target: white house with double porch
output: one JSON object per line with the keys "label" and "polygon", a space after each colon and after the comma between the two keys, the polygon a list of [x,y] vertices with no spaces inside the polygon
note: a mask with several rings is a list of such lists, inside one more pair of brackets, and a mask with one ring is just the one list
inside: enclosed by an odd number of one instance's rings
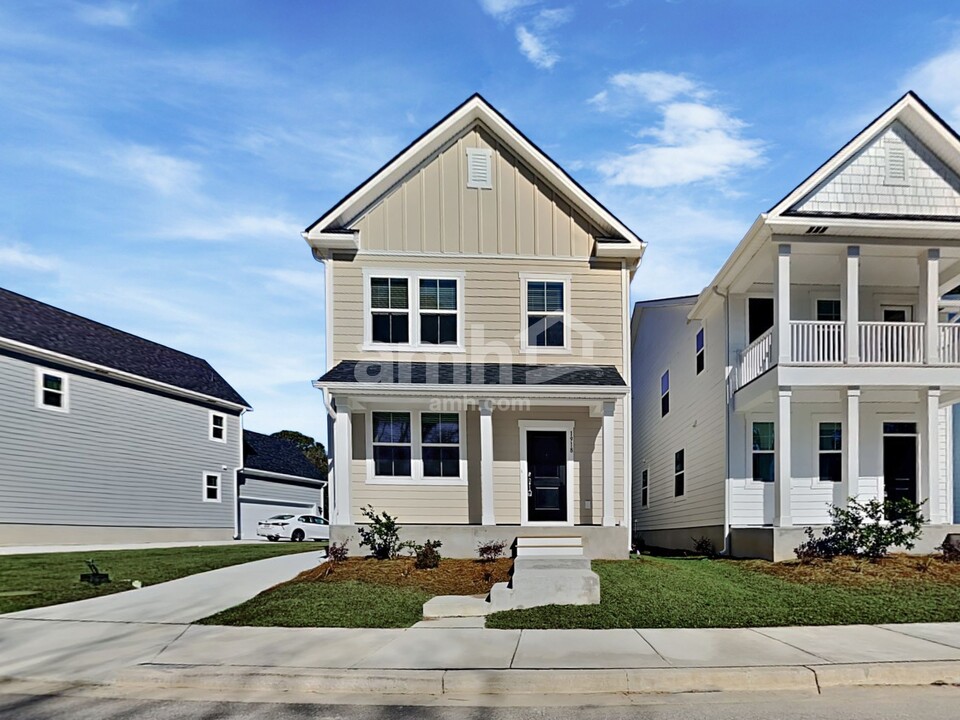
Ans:
{"label": "white house with double porch", "polygon": [[921,504],[928,523],[923,547],[939,544],[953,522],[954,492],[952,406],[960,400],[960,328],[953,289],[960,285],[960,137],[913,93],[907,93],[771,209],[761,214],[707,288],[696,296],[638,303],[632,316],[633,529],[649,546],[686,547],[703,535],[735,555],[786,559],[802,538],[802,527],[827,524],[830,505],[845,504],[847,498],[908,498]]}

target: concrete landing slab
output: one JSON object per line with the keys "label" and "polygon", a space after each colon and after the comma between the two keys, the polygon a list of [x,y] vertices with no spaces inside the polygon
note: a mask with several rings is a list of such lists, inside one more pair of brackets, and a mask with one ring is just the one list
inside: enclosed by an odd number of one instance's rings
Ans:
{"label": "concrete landing slab", "polygon": [[514,668],[539,669],[560,668],[564,669],[587,668],[639,668],[668,667],[668,663],[633,629],[612,630],[524,630],[512,666]]}
{"label": "concrete landing slab", "polygon": [[852,625],[836,627],[790,627],[757,629],[757,633],[776,639],[817,656],[821,662],[840,663],[856,663],[898,661],[923,661],[960,659],[960,649],[947,646],[873,626]]}
{"label": "concrete landing slab", "polygon": [[644,629],[637,631],[670,665],[680,667],[724,667],[747,666],[801,665],[823,662],[818,656],[789,646],[781,642],[748,629]]}
{"label": "concrete landing slab", "polygon": [[411,628],[379,650],[374,652],[353,667],[383,669],[402,668],[419,670],[472,668],[481,669],[504,669],[509,667],[522,631],[516,630],[463,629],[429,629]]}
{"label": "concrete landing slab", "polygon": [[423,616],[425,620],[441,618],[472,617],[483,617],[491,612],[491,605],[486,600],[485,596],[449,595],[451,596],[436,596],[427,601],[423,607]]}
{"label": "concrete landing slab", "polygon": [[186,632],[156,657],[154,663],[190,665],[235,666],[348,668],[403,634],[404,629],[298,628],[191,626]]}
{"label": "concrete landing slab", "polygon": [[485,628],[486,617],[453,617],[451,618],[439,618],[420,621],[412,626],[414,628],[430,628],[434,629],[443,628]]}

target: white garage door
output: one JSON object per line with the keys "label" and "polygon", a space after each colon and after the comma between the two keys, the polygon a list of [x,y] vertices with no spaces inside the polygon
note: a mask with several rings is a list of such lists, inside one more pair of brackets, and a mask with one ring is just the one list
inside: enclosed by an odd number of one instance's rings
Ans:
{"label": "white garage door", "polygon": [[278,514],[316,514],[317,505],[306,503],[297,503],[289,501],[277,501],[255,498],[240,498],[240,525],[241,539],[257,539],[257,523],[262,520]]}

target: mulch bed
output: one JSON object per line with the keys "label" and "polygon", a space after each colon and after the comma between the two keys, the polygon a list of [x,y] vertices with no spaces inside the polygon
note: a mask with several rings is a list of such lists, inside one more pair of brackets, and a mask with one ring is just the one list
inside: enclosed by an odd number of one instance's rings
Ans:
{"label": "mulch bed", "polygon": [[960,585],[960,562],[945,562],[940,555],[914,556],[903,554],[894,554],[877,561],[873,561],[848,557],[839,557],[832,560],[818,560],[807,563],[792,561],[773,563],[762,561],[730,561],[743,563],[752,570],[771,575],[790,582],[855,586],[882,583],[901,583],[905,581],[929,582]]}
{"label": "mulch bed", "polygon": [[304,572],[291,582],[338,582],[353,581],[398,587],[413,587],[435,595],[475,595],[486,594],[495,583],[508,581],[513,559],[503,558],[490,562],[468,559],[442,559],[438,568],[424,570],[415,568],[413,558],[401,558],[393,560],[377,560],[370,558],[349,558],[341,563],[324,565]]}

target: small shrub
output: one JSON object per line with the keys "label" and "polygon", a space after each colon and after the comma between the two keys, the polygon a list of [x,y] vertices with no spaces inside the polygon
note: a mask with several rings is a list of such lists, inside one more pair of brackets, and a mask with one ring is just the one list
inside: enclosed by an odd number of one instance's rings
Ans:
{"label": "small shrub", "polygon": [[334,564],[343,562],[348,558],[349,554],[347,543],[331,543],[327,550],[327,556],[329,561]]}
{"label": "small shrub", "polygon": [[695,538],[691,537],[694,543],[694,553],[703,556],[710,558],[715,558],[718,554],[715,543],[709,538],[705,536],[701,536],[700,538]]}
{"label": "small shrub", "polygon": [[506,547],[508,543],[502,540],[493,540],[495,541],[479,542],[477,550],[480,562],[492,562],[503,556]]}
{"label": "small shrub", "polygon": [[819,538],[810,526],[804,530],[807,539],[795,549],[795,556],[802,562],[808,562],[814,559],[829,559],[839,556],[850,556],[878,560],[884,557],[892,546],[900,546],[911,550],[922,533],[923,518],[920,514],[920,505],[906,499],[895,501],[872,499],[864,503],[850,497],[846,508],[833,506],[829,512],[833,524],[824,527]]}
{"label": "small shrub", "polygon": [[936,548],[941,554],[941,559],[946,562],[960,562],[960,544],[951,541],[950,535],[948,536],[941,545]]}
{"label": "small shrub", "polygon": [[440,563],[441,556],[438,550],[442,545],[442,541],[427,539],[424,544],[414,544],[413,547],[415,558],[414,566],[418,569],[432,569],[438,567]]}
{"label": "small shrub", "polygon": [[373,557],[379,560],[383,560],[395,558],[404,546],[399,540],[399,526],[395,518],[385,512],[378,514],[370,504],[360,509],[361,513],[369,522],[368,527],[358,526],[358,533],[360,537],[360,546],[369,548]]}

